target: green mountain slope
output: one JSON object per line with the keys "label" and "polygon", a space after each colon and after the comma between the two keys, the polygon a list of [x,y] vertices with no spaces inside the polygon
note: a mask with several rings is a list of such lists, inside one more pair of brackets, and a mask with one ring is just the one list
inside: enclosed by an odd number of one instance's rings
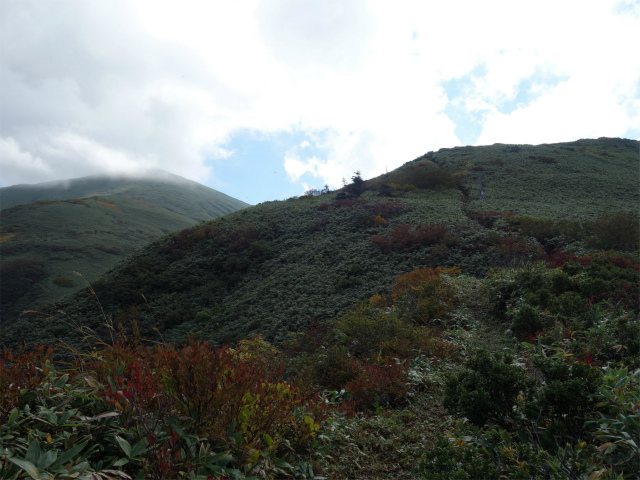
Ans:
{"label": "green mountain slope", "polygon": [[92,285],[105,312],[87,291],[48,309],[60,312],[44,320],[36,316],[21,319],[5,332],[8,344],[22,339],[77,342],[77,333],[69,329],[67,322],[81,324],[107,336],[106,322],[127,329],[135,320],[146,338],[180,342],[192,333],[219,345],[262,332],[267,340],[279,342],[290,332],[302,330],[311,318],[323,321],[387,288],[396,276],[419,266],[459,266],[465,274],[482,275],[492,267],[525,264],[565,252],[580,254],[611,248],[638,253],[639,142],[619,139],[601,139],[540,146],[506,145],[445,149],[425,155],[384,176],[363,183],[357,178],[344,191],[262,204],[155,241],[135,253]]}
{"label": "green mountain slope", "polygon": [[[0,211],[1,292],[0,313],[5,324],[10,322],[24,309],[39,309],[42,304],[54,301],[84,285],[84,281],[71,272],[81,272],[87,281],[93,281],[115,263],[150,241],[168,233],[191,226],[202,220],[208,220],[245,207],[244,203],[198,184],[167,174],[165,181],[158,178],[151,180],[111,179],[104,177],[89,177],[69,181],[66,189],[57,184],[43,184],[32,186],[17,186],[0,189],[3,205],[14,205]],[[100,191],[113,195],[85,196]],[[58,199],[72,195],[73,199]]]}
{"label": "green mountain slope", "polygon": [[159,170],[152,170],[140,177],[113,177],[98,175],[79,178],[61,182],[49,182],[32,185],[17,185],[0,189],[0,205],[3,210],[18,205],[23,205],[39,201],[63,200],[105,195],[143,200],[197,221],[208,220],[245,208],[248,204],[205,186],[178,176]]}

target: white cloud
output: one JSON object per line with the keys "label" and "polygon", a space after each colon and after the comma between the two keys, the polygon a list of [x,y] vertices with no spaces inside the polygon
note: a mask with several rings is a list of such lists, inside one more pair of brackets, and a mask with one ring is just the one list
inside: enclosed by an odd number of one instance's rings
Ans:
{"label": "white cloud", "polygon": [[[315,156],[312,156],[301,159],[297,149],[292,149],[285,154],[284,165],[285,170],[290,181],[298,183],[305,174],[319,179],[319,183],[326,183],[335,188],[341,185],[343,166],[332,160],[323,160]],[[307,182],[301,182],[305,190],[309,189]]]}
{"label": "white cloud", "polygon": [[485,127],[477,144],[486,144],[499,143],[506,135],[514,143],[547,143],[564,141],[568,138],[591,138],[603,136],[618,136],[625,132],[629,124],[629,118],[619,104],[614,92],[591,96],[590,86],[577,79],[570,79],[540,97],[528,107],[519,109],[508,115],[504,115],[494,111],[488,115]]}
{"label": "white cloud", "polygon": [[[153,0],[99,2],[23,0],[4,4],[0,10],[2,54],[0,68],[1,136],[12,141],[39,174],[28,175],[28,169],[13,165],[17,153],[3,155],[0,184],[62,178],[142,165],[155,166],[204,183],[216,176],[216,159],[233,158],[230,142],[238,131],[256,131],[276,138],[279,132],[302,131],[309,146],[297,139],[282,160],[290,182],[310,181],[308,176],[335,187],[359,169],[365,178],[389,170],[430,150],[459,145],[455,122],[444,113],[453,103],[478,121],[478,143],[509,142],[535,143],[605,135],[616,136],[640,129],[640,57],[634,53],[640,43],[640,17],[633,2],[609,0],[594,2],[543,0],[528,4],[508,0],[431,2],[421,1],[258,0],[223,2]],[[450,80],[470,77],[475,76],[464,96],[456,99],[442,87]],[[530,96],[519,104],[525,83]]]}
{"label": "white cloud", "polygon": [[52,172],[50,166],[45,163],[42,159],[22,150],[12,137],[4,138],[0,137],[0,168],[8,184],[22,183],[25,178],[44,181]]}

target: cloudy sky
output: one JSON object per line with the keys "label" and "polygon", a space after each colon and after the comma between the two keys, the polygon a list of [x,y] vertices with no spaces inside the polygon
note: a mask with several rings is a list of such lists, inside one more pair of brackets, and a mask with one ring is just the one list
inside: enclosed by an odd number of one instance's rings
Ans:
{"label": "cloudy sky", "polygon": [[366,179],[390,170],[431,150],[447,147],[501,143],[547,143],[605,136],[640,139],[640,0],[433,1],[297,0],[195,1],[1,0],[0,5],[0,186],[72,178],[104,172],[117,173],[157,167],[199,182],[252,204],[299,195],[309,187],[338,187],[358,169]]}

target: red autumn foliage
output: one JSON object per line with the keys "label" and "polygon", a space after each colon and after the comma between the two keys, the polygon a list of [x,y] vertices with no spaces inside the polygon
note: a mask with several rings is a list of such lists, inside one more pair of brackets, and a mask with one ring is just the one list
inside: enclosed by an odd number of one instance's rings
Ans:
{"label": "red autumn foliage", "polygon": [[437,224],[422,226],[411,232],[411,224],[397,226],[392,230],[386,236],[378,235],[371,237],[372,244],[385,251],[413,251],[425,246],[429,246],[439,243],[447,232],[447,226]]}
{"label": "red autumn foliage", "polygon": [[570,254],[565,253],[560,249],[554,249],[546,258],[546,262],[547,268],[559,268],[570,262],[578,264],[584,267],[591,265],[596,258],[605,258],[613,265],[620,268],[630,268],[640,272],[640,265],[637,263],[633,263],[624,257],[618,255],[596,254],[592,254],[578,257]]}
{"label": "red autumn foliage", "polygon": [[405,379],[405,375],[408,370],[408,362],[402,363],[398,363],[391,361],[380,364],[363,364],[352,358],[354,370],[357,372],[355,377],[345,385],[345,388],[362,407],[370,407],[377,403],[382,404],[393,404],[405,397],[409,388]]}
{"label": "red autumn foliage", "polygon": [[53,349],[49,348],[45,349],[44,345],[36,345],[33,350],[27,352],[24,348],[20,351],[15,353],[5,349],[0,358],[0,423],[4,423],[12,410],[18,403],[18,399],[27,393],[36,389],[46,378],[50,370],[47,363],[53,353]]}
{"label": "red autumn foliage", "polygon": [[126,423],[144,425],[151,412],[169,412],[197,423],[196,432],[224,443],[228,440],[228,427],[234,423],[243,433],[243,441],[254,448],[266,449],[264,434],[278,432],[293,444],[308,441],[313,435],[297,412],[301,409],[317,423],[326,418],[330,413],[323,401],[310,389],[292,385],[282,380],[282,369],[268,369],[261,364],[242,361],[235,352],[226,347],[213,349],[206,343],[192,342],[180,348],[164,345],[153,348],[131,347],[118,344],[105,350],[102,360],[90,366],[89,370],[96,373],[98,383],[106,386],[101,393],[104,399],[121,411]]}

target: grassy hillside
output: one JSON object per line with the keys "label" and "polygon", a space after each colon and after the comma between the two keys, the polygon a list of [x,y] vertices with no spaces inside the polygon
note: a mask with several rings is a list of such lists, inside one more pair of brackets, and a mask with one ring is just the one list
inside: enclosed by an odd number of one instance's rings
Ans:
{"label": "grassy hillside", "polygon": [[[312,318],[323,321],[340,314],[354,304],[386,290],[396,276],[421,266],[460,267],[465,274],[482,276],[492,267],[524,264],[542,260],[557,249],[579,255],[604,249],[638,251],[639,162],[637,141],[602,139],[551,145],[470,147],[441,150],[412,161],[388,175],[350,186],[345,191],[264,203],[155,241],[133,255],[93,285],[108,318],[127,327],[135,320],[145,335],[178,343],[194,332],[218,346],[260,333],[269,341],[281,342],[289,332],[303,329]],[[86,291],[53,309],[66,312],[42,323],[36,318],[23,319],[5,334],[12,342],[21,338],[71,341],[74,336],[61,322],[71,319],[96,329],[105,322],[95,298]],[[25,334],[24,325],[43,325]],[[484,185],[484,199],[480,199],[480,182]]]}
{"label": "grassy hillside", "polygon": [[175,213],[183,215],[196,221],[208,220],[248,207],[248,204],[205,186],[161,170],[153,170],[139,177],[113,177],[97,175],[63,181],[49,182],[32,185],[18,185],[0,188],[0,205],[2,209],[42,201],[73,199],[97,196],[113,196],[143,200]]}
{"label": "grassy hillside", "polygon": [[[36,309],[74,291],[86,283],[71,272],[81,272],[87,281],[93,281],[109,267],[150,241],[164,235],[242,208],[247,205],[203,186],[167,174],[166,179],[139,181],[93,177],[68,181],[66,188],[49,184],[11,187],[0,189],[4,209],[0,211],[1,293],[0,313],[5,324],[10,322],[24,309]],[[106,192],[101,196],[86,197],[99,191]],[[76,196],[68,200],[58,200],[68,196]]]}

